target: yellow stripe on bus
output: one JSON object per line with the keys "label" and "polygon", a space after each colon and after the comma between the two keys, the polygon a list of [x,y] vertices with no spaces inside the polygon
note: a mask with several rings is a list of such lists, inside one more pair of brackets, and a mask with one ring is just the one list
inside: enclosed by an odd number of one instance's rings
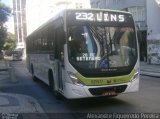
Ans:
{"label": "yellow stripe on bus", "polygon": [[76,73],[75,76],[82,82],[86,85],[89,86],[93,86],[106,85],[110,85],[117,84],[126,83],[130,81],[134,75],[135,74],[135,70],[132,70],[132,72],[130,74],[122,76],[109,77],[105,77],[101,78],[103,77],[95,78],[87,78],[83,76],[79,73]]}

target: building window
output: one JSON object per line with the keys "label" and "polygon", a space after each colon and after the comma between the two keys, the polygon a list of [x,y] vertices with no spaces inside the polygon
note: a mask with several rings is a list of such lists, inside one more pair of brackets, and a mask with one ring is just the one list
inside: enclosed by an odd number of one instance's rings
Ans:
{"label": "building window", "polygon": [[81,3],[76,3],[76,8],[83,8],[83,4]]}
{"label": "building window", "polygon": [[134,7],[128,8],[128,12],[131,12],[133,16],[133,17],[135,20],[136,21],[145,21],[146,16],[145,7],[141,6],[137,7]]}
{"label": "building window", "polygon": [[114,0],[113,3],[113,4],[117,5],[120,4],[121,0]]}
{"label": "building window", "polygon": [[96,4],[97,8],[100,8],[100,1],[97,1]]}

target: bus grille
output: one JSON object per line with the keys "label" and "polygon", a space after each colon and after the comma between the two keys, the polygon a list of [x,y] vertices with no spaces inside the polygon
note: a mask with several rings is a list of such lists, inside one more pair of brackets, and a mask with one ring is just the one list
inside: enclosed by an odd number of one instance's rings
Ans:
{"label": "bus grille", "polygon": [[90,88],[89,90],[91,94],[97,96],[101,95],[106,92],[109,91],[115,91],[116,95],[117,93],[121,93],[124,92],[127,87],[127,85],[122,85],[118,86],[113,86],[109,87],[95,88]]}

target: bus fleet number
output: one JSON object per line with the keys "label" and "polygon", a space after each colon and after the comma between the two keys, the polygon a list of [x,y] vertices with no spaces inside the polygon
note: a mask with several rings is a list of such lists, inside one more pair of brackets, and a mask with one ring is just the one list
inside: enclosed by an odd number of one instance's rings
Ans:
{"label": "bus fleet number", "polygon": [[94,19],[94,14],[92,13],[76,13],[76,19],[79,20],[88,20],[93,21]]}

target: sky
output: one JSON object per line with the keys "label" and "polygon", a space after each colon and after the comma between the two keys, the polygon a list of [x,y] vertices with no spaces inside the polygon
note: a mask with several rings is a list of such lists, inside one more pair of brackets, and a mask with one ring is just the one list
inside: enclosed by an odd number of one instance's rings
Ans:
{"label": "sky", "polygon": [[12,0],[2,0],[0,1],[10,7],[12,7],[11,3],[12,5]]}
{"label": "sky", "polygon": [[[13,17],[12,16],[8,18],[10,19],[6,22],[6,23],[8,30],[8,32],[14,33],[14,26],[13,21]],[[1,0],[1,3],[4,3],[5,5],[10,7],[11,9],[12,7],[12,0]]]}
{"label": "sky", "polygon": [[[6,22],[7,28],[8,28],[8,32],[14,33],[14,23],[13,22],[14,20],[13,20],[13,16],[10,17],[9,19],[8,22]],[[12,5],[12,0],[1,0],[1,2],[8,6],[11,8],[14,6]],[[48,2],[52,1],[52,0],[44,0],[46,4]],[[87,3],[89,2],[89,0],[81,0],[81,1],[85,1]],[[54,0],[53,0],[54,1]]]}

